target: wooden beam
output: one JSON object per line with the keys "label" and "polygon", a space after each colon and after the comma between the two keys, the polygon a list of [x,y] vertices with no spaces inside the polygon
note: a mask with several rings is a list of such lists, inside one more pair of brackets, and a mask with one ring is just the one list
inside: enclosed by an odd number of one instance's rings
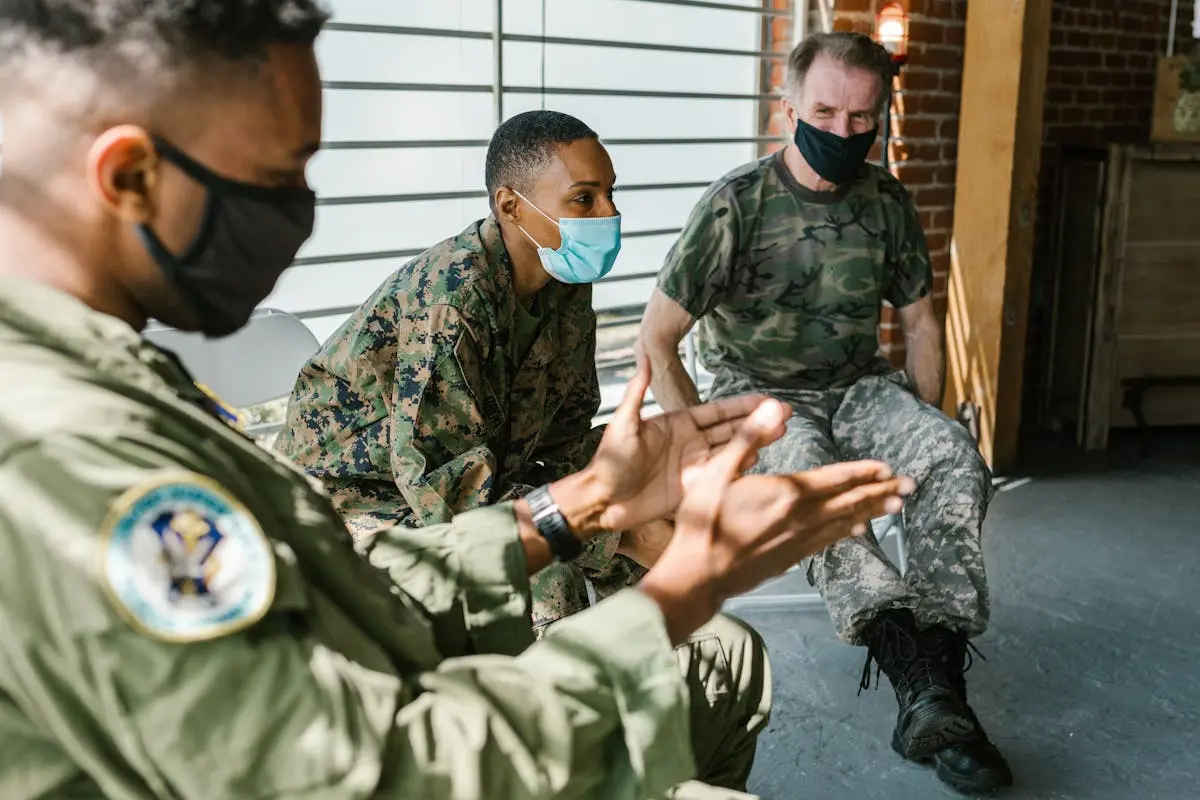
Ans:
{"label": "wooden beam", "polygon": [[1050,35],[1051,0],[990,0],[968,4],[955,203],[946,331],[947,383],[945,410],[953,416],[962,401],[971,401],[977,408],[981,451],[996,472],[1010,469],[1016,457],[1019,427],[1039,168],[1042,143],[1043,106]]}

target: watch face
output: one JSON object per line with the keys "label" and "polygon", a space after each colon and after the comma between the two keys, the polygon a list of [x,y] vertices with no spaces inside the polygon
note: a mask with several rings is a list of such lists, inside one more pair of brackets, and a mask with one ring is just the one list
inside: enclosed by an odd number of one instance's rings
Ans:
{"label": "watch face", "polygon": [[567,522],[545,487],[538,487],[526,497],[532,512],[532,519],[537,530],[547,542],[552,552],[559,561],[568,561],[577,557],[583,550],[582,544],[573,534]]}
{"label": "watch face", "polygon": [[557,510],[557,508],[545,487],[540,487],[529,494],[526,498],[530,505],[535,521],[544,517],[548,514]]}

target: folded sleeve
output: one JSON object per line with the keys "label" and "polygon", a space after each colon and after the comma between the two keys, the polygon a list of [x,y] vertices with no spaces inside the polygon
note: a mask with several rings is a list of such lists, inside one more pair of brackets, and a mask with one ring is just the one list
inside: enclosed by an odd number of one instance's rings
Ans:
{"label": "folded sleeve", "polygon": [[934,277],[926,238],[916,206],[911,195],[899,181],[890,179],[880,186],[889,226],[887,256],[888,278],[884,299],[894,307],[901,308],[913,304],[927,296],[933,291]]}
{"label": "folded sleeve", "polygon": [[385,571],[392,583],[410,597],[415,598],[430,621],[442,652],[467,653],[520,654],[534,641],[530,623],[530,587],[524,553],[511,503],[503,503],[459,515],[449,524],[417,528],[398,527],[385,529],[358,542],[358,550],[375,566]]}
{"label": "folded sleeve", "polygon": [[677,303],[695,319],[702,318],[724,299],[731,281],[738,252],[740,218],[736,199],[721,191],[710,190],[704,195],[691,212],[678,239],[670,249],[657,279],[657,288]]}

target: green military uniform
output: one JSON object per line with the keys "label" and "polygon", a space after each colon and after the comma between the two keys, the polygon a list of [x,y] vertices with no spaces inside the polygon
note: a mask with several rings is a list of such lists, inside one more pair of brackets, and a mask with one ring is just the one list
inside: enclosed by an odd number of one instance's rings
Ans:
{"label": "green military uniform", "polygon": [[910,545],[907,574],[902,577],[870,535],[843,540],[809,561],[808,576],[824,597],[840,637],[859,644],[864,625],[884,608],[909,607],[924,625],[941,624],[976,635],[985,628],[989,611],[979,529],[992,491],[988,469],[967,432],[914,394],[904,373],[893,370],[879,350],[878,331],[882,302],[903,308],[932,292],[933,278],[925,239],[914,204],[904,187],[884,169],[864,163],[856,180],[823,194],[801,186],[785,166],[782,151],[732,171],[709,188],[693,212],[659,275],[658,288],[698,320],[698,357],[714,375],[712,398],[755,392],[771,394],[795,407],[785,437],[761,451],[756,472],[800,471],[844,459],[879,458],[916,481],[919,488],[904,511]]}
{"label": "green military uniform", "polygon": [[[570,285],[552,281],[534,296],[531,309],[521,307],[512,285],[511,266],[497,221],[490,216],[422,254],[386,280],[301,370],[276,448],[324,483],[351,529],[361,536],[388,525],[430,525],[448,522],[457,512],[521,497],[538,486],[582,469],[590,460],[603,430],[591,425],[601,403],[595,364],[595,324],[590,285]],[[537,629],[588,606],[586,578],[603,598],[634,582],[641,570],[615,553],[619,539],[615,533],[596,538],[576,562],[542,571],[533,582],[533,623]]]}
{"label": "green military uniform", "polygon": [[[335,509],[311,479],[226,425],[178,364],[122,323],[41,284],[0,278],[0,597],[5,633],[0,651],[0,797],[221,798],[645,798],[694,775],[693,751],[703,776],[741,787],[769,707],[769,672],[762,643],[749,629],[720,617],[673,653],[657,606],[632,589],[557,626],[543,641],[532,645],[524,555],[509,504],[465,513],[446,526],[386,529],[355,548]],[[692,783],[670,793],[677,797],[730,796]]]}

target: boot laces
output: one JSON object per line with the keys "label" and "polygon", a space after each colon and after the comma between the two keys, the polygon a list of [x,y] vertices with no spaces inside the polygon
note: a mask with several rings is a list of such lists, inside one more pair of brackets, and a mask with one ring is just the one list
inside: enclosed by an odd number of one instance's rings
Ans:
{"label": "boot laces", "polygon": [[987,660],[981,651],[968,639],[964,638],[964,658],[965,662],[962,669],[963,673],[968,672],[973,665],[975,656],[984,661]]}
{"label": "boot laces", "polygon": [[973,667],[975,656],[983,661],[987,660],[983,653],[971,642],[965,634],[942,628],[935,628],[930,631],[933,646],[939,660],[943,659],[950,681],[966,702],[966,687],[965,674]]}
{"label": "boot laces", "polygon": [[892,619],[882,618],[872,633],[857,695],[871,688],[872,681],[871,668],[874,663],[874,682],[876,691],[879,685],[879,676],[886,660],[897,669],[893,678],[894,688],[900,692],[914,692],[936,684],[937,666],[932,659],[923,656],[919,638]]}
{"label": "boot laces", "polygon": [[947,642],[945,651],[948,666],[955,669],[960,669],[964,674],[970,670],[976,657],[983,661],[987,660],[983,654],[965,634],[948,632],[943,630],[940,635]]}

